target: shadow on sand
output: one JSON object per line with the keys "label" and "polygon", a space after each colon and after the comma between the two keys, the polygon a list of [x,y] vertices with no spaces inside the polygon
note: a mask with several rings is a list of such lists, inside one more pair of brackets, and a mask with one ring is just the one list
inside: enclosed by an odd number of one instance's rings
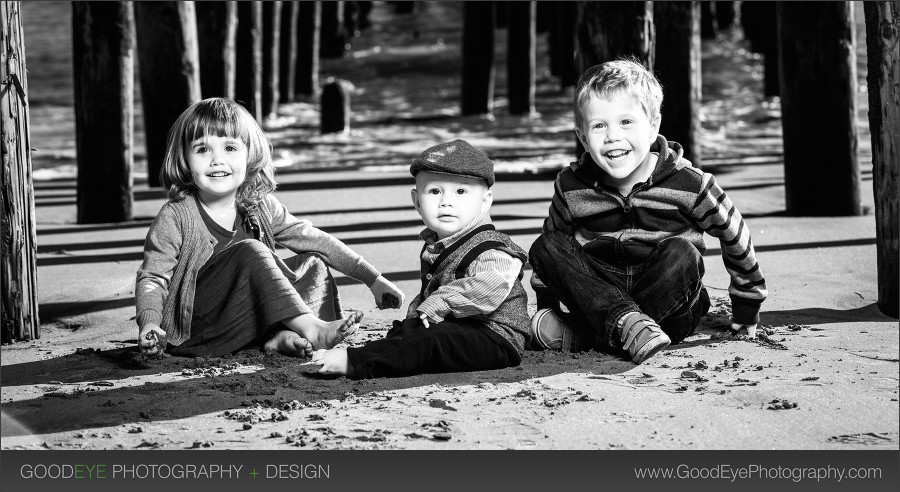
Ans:
{"label": "shadow on sand", "polygon": [[[153,421],[178,419],[258,404],[278,410],[284,403],[296,400],[306,403],[380,391],[402,389],[430,385],[459,386],[485,383],[508,383],[569,372],[592,372],[596,374],[617,374],[635,367],[631,362],[606,354],[564,354],[557,352],[527,352],[520,367],[491,371],[419,375],[410,377],[354,381],[344,378],[328,379],[304,376],[297,367],[303,360],[274,355],[266,355],[254,349],[247,349],[223,358],[197,359],[171,357],[146,363],[133,347],[86,354],[75,354],[49,360],[3,366],[2,387],[48,385],[43,397],[4,403],[1,410],[34,434],[70,431]],[[179,380],[184,369],[222,366],[233,363],[264,366],[263,370],[253,373]],[[174,381],[162,383],[149,382],[136,386],[121,386],[128,378],[173,372]],[[62,388],[77,382],[80,388],[98,388],[102,390],[62,395],[53,388]],[[2,430],[4,436],[17,435],[14,427]],[[101,382],[103,386],[89,385],[93,382]]]}
{"label": "shadow on sand", "polygon": [[761,315],[761,322],[773,326],[785,326],[791,324],[813,325],[833,323],[864,322],[884,322],[897,321],[897,319],[886,316],[879,310],[876,303],[858,308],[845,310],[822,308],[809,308],[781,311],[764,311]]}
{"label": "shadow on sand", "polygon": [[[631,362],[617,356],[598,352],[574,354],[546,351],[526,351],[521,366],[490,371],[418,375],[409,377],[354,381],[344,378],[329,379],[302,375],[299,366],[304,360],[263,353],[252,347],[224,357],[194,359],[175,357],[145,361],[133,345],[125,348],[70,355],[48,360],[3,366],[2,387],[44,385],[42,397],[3,403],[3,413],[33,433],[42,434],[162,420],[172,420],[233,409],[246,405],[260,405],[276,409],[293,400],[308,403],[376,392],[432,385],[455,386],[473,386],[482,383],[509,383],[573,372],[601,375],[619,374],[636,368]],[[858,309],[843,310],[816,308],[762,313],[762,322],[776,326],[796,323],[811,324],[856,321],[891,321],[872,304]],[[727,316],[709,313],[696,331],[701,335],[665,350],[677,350],[711,343],[748,343],[747,337],[733,336],[726,328]],[[208,369],[232,365],[263,367],[258,372],[187,379],[181,375],[184,370]],[[168,382],[147,382],[133,386],[133,377],[167,374]],[[17,435],[16,426],[3,429],[4,436]],[[68,394],[72,388],[81,388]]]}

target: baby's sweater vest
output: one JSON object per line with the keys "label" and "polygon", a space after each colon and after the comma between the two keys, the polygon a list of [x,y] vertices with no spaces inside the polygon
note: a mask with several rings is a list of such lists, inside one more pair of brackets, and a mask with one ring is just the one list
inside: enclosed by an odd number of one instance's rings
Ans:
{"label": "baby's sweater vest", "polygon": [[[506,235],[495,230],[493,225],[487,224],[475,229],[446,248],[431,265],[421,260],[421,300],[425,298],[441,286],[463,277],[467,268],[481,253],[493,249],[502,251],[522,261],[527,263],[527,253]],[[496,336],[498,341],[504,340],[513,346],[521,356],[530,338],[530,321],[527,311],[527,295],[521,283],[523,273],[521,269],[512,289],[496,310],[490,313],[471,316],[468,318],[480,321],[490,329],[491,334]]]}

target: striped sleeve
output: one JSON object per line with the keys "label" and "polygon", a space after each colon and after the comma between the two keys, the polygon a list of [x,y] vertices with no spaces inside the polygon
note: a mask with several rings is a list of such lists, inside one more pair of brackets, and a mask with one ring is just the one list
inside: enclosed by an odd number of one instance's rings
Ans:
{"label": "striped sleeve", "polygon": [[544,233],[555,231],[563,232],[569,235],[574,235],[576,228],[561,187],[561,176],[556,179],[554,187],[554,194],[551,200],[548,217],[544,222],[543,229]]}
{"label": "striped sleeve", "polygon": [[760,306],[767,296],[765,280],[758,264],[749,231],[740,213],[725,193],[717,184],[714,177],[705,172],[702,178],[700,191],[691,213],[693,218],[704,231],[720,241],[724,265],[731,278],[729,292],[731,299],[734,322],[744,324],[758,323]]}
{"label": "striped sleeve", "polygon": [[523,262],[503,251],[492,249],[480,254],[467,268],[464,277],[441,286],[432,293],[418,305],[417,311],[428,316],[433,322],[441,322],[451,312],[457,318],[490,313],[495,311],[510,293],[523,267]]}

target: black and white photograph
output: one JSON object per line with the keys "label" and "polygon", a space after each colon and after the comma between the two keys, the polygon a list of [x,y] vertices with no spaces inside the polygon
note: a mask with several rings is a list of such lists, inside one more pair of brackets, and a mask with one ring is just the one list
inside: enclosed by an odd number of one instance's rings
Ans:
{"label": "black and white photograph", "polygon": [[[133,451],[122,456],[167,461],[165,451],[376,451],[414,451],[425,462],[436,451],[529,451],[601,451],[581,458],[601,460],[627,455],[630,480],[661,472],[629,451],[893,451],[892,469],[831,462],[826,476],[750,473],[784,488],[855,482],[854,490],[889,490],[896,486],[900,428],[900,250],[900,7],[896,1],[241,1],[0,1],[0,120],[2,124],[0,374],[3,457],[22,451]],[[64,490],[66,469],[34,463],[3,472],[31,490]],[[337,473],[333,464],[252,469],[312,490]],[[128,478],[181,478],[193,453],[162,467],[132,469]],[[701,469],[678,469],[688,479],[718,478]],[[204,472],[249,478],[250,467]],[[287,458],[297,463],[318,463],[312,453]],[[389,476],[402,483],[406,467],[398,463]],[[656,481],[633,490],[674,490]]]}

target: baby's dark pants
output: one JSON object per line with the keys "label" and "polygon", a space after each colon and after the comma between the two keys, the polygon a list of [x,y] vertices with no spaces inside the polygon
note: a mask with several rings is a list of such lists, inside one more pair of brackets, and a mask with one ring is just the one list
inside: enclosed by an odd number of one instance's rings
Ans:
{"label": "baby's dark pants", "polygon": [[443,322],[432,324],[427,329],[419,318],[412,318],[401,321],[396,321],[383,339],[371,341],[360,347],[347,349],[349,363],[353,369],[348,376],[354,379],[409,376],[414,374],[472,371],[497,369],[519,365],[521,359],[514,347],[505,340],[501,340],[480,322],[466,318],[447,317]]}

